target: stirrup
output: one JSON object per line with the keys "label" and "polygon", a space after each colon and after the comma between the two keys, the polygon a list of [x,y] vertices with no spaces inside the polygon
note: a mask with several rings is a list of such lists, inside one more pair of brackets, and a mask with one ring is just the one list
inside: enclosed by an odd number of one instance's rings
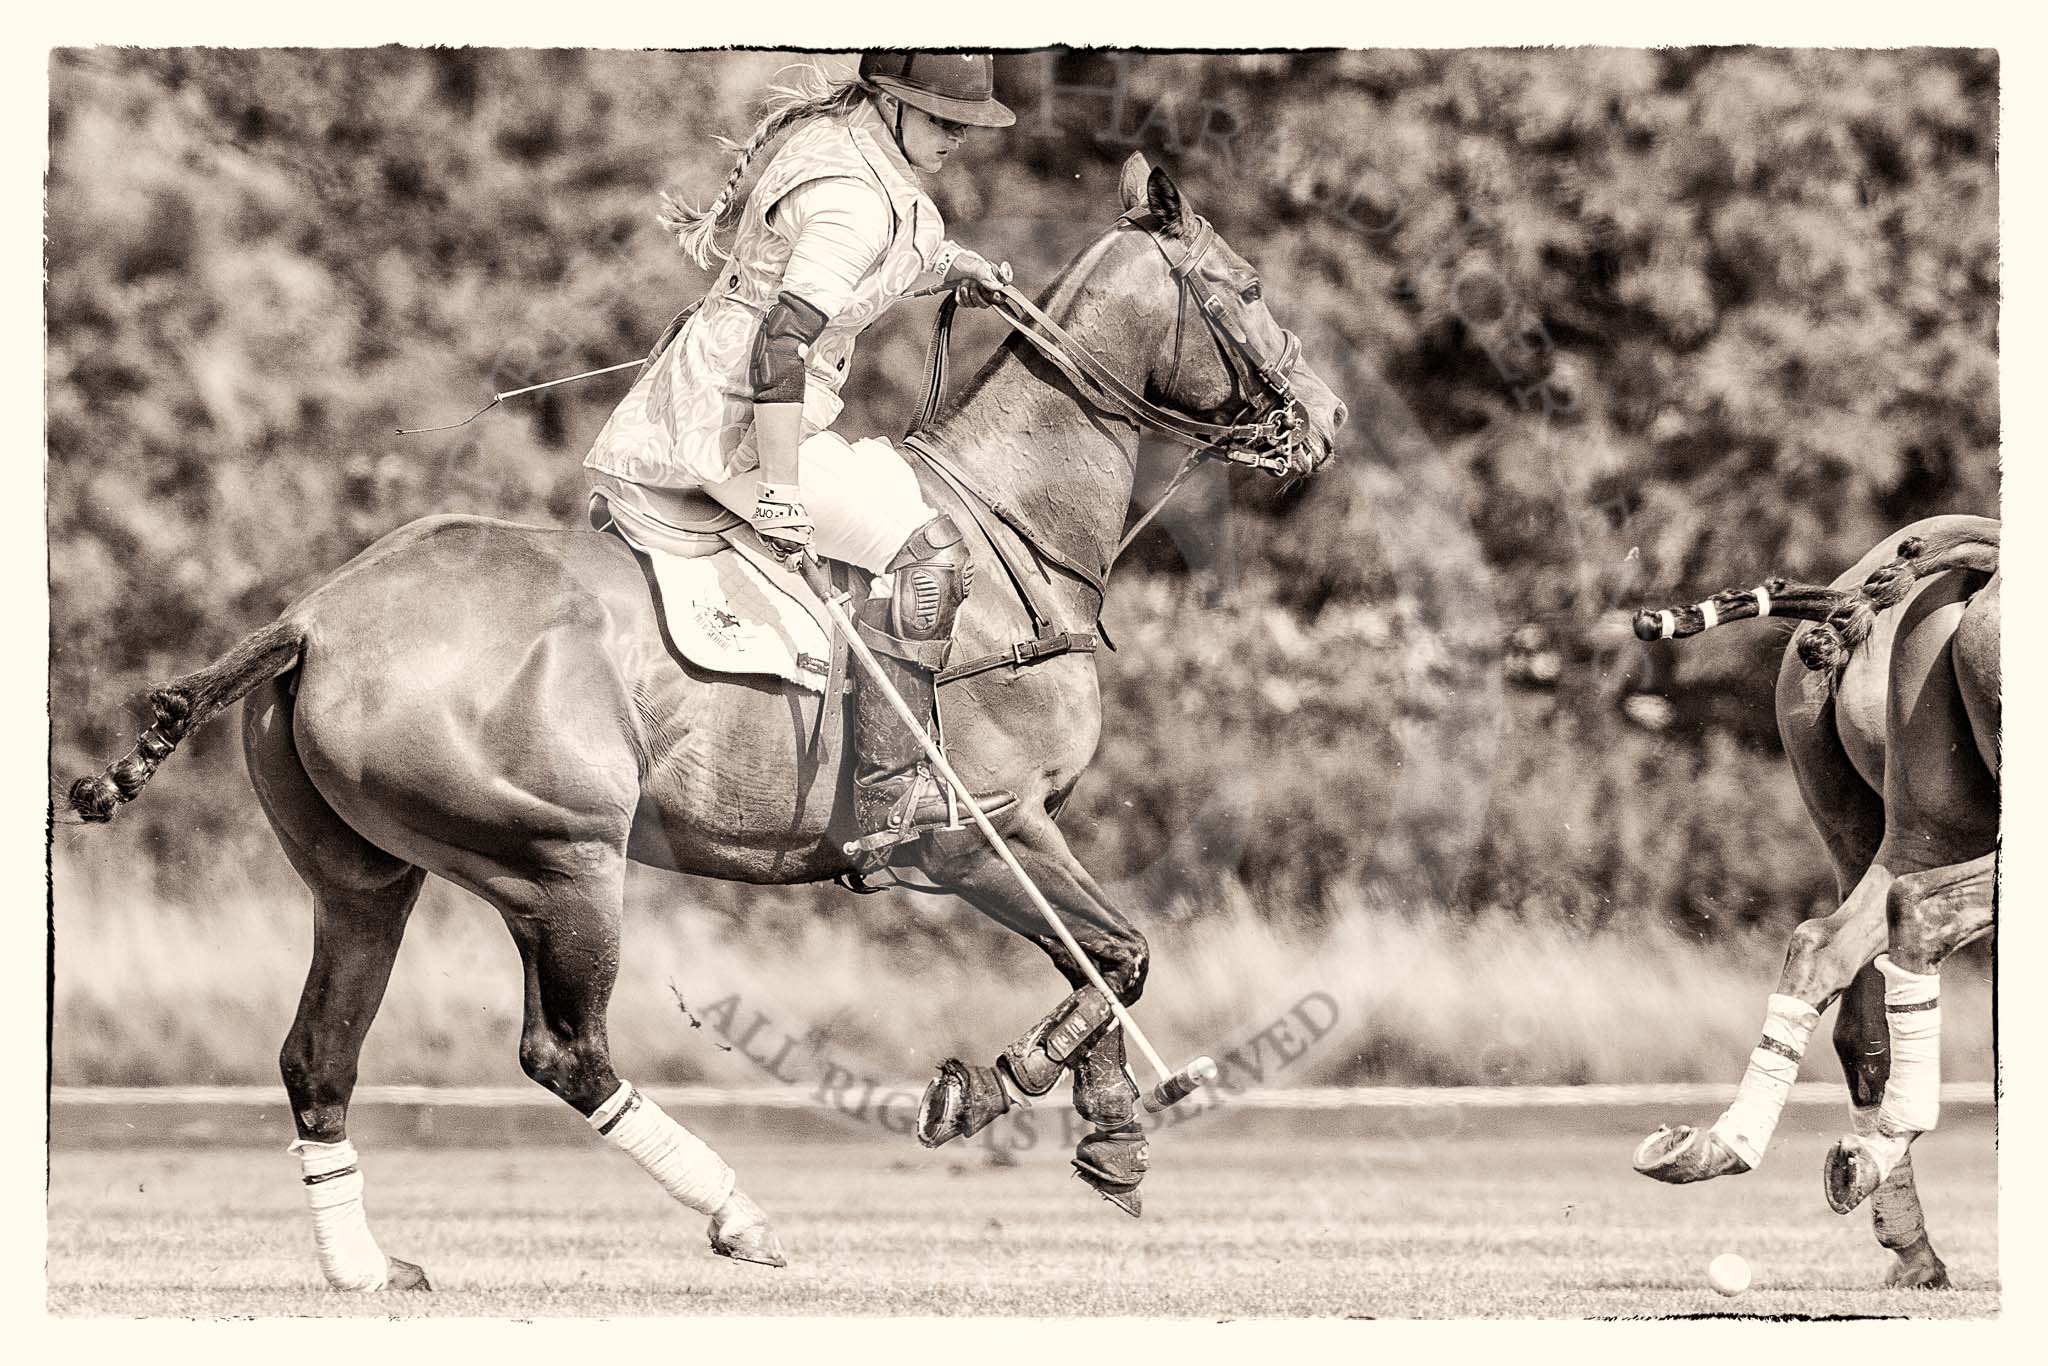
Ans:
{"label": "stirrup", "polygon": [[[921,761],[909,774],[902,794],[891,804],[883,828],[863,834],[841,846],[845,854],[868,861],[881,854],[879,866],[886,866],[898,847],[929,834],[957,832],[972,827],[972,819],[949,786],[932,773],[928,764]],[[984,814],[992,820],[1014,808],[1017,798],[1006,790],[997,790],[975,796]],[[928,801],[943,803],[943,815],[928,813],[920,819],[919,813]]]}
{"label": "stirrup", "polygon": [[785,558],[795,559],[810,548],[814,538],[815,527],[797,486],[764,483],[758,486],[756,505],[747,520],[772,550]]}

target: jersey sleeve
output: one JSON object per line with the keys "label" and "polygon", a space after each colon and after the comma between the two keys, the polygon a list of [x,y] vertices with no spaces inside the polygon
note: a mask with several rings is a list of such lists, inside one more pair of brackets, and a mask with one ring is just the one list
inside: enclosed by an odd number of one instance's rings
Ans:
{"label": "jersey sleeve", "polygon": [[845,307],[862,278],[876,265],[890,246],[893,225],[891,209],[874,190],[849,176],[812,180],[795,188],[776,205],[772,226],[793,244],[780,288],[806,300],[830,318]]}

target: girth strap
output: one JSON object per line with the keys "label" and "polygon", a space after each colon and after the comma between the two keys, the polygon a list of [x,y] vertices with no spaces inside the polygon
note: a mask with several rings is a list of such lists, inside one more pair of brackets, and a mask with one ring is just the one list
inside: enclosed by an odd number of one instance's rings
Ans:
{"label": "girth strap", "polygon": [[948,667],[936,676],[936,684],[941,685],[1004,666],[1021,668],[1041,660],[1069,653],[1095,653],[1098,647],[1098,637],[1092,632],[1057,632],[1015,644],[1007,651],[983,656]]}

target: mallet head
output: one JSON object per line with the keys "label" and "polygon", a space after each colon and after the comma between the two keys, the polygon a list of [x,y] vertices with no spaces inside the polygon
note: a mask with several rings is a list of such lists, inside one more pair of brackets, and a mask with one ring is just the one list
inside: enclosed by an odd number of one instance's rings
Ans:
{"label": "mallet head", "polygon": [[1218,1066],[1212,1058],[1205,1056],[1196,1059],[1171,1077],[1159,1083],[1145,1100],[1147,1112],[1157,1113],[1185,1098],[1203,1085],[1214,1081],[1219,1074]]}

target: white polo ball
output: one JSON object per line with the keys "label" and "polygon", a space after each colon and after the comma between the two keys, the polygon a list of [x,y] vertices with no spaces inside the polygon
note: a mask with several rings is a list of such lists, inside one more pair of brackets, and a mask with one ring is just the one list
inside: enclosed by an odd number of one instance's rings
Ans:
{"label": "white polo ball", "polygon": [[1707,1270],[1708,1279],[1714,1290],[1724,1296],[1732,1297],[1743,1293],[1751,1284],[1751,1270],[1745,1259],[1737,1253],[1727,1252],[1715,1257],[1710,1263]]}

